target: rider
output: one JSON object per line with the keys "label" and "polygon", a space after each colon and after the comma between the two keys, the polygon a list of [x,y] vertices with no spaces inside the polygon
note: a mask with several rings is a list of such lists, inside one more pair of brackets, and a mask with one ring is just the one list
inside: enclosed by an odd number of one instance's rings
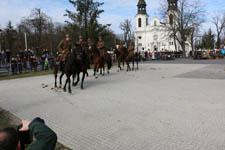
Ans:
{"label": "rider", "polygon": [[88,50],[91,50],[93,45],[93,43],[89,37],[88,39]]}
{"label": "rider", "polygon": [[57,47],[58,51],[58,58],[56,59],[57,61],[56,63],[60,65],[60,70],[63,70],[63,64],[64,66],[68,55],[70,52],[72,48],[72,45],[69,35],[67,34],[65,39],[61,41]]}
{"label": "rider", "polygon": [[124,53],[124,47],[123,42],[120,42],[120,44],[118,50],[122,53]]}
{"label": "rider", "polygon": [[93,61],[92,60],[92,54],[91,56],[92,52],[92,51],[94,44],[91,40],[92,39],[88,38],[88,45],[87,43],[88,47],[87,51],[88,61],[88,67],[90,70],[90,66]]}
{"label": "rider", "polygon": [[128,58],[130,58],[134,56],[134,44],[131,42],[130,41],[128,48]]}
{"label": "rider", "polygon": [[58,50],[58,55],[60,63],[65,63],[66,59],[66,58],[71,50],[72,46],[72,45],[69,35],[67,34],[65,39],[60,42],[57,48]]}
{"label": "rider", "polygon": [[105,56],[106,54],[105,49],[104,42],[102,38],[103,37],[99,37],[99,40],[97,44],[97,47],[100,53],[100,56]]}

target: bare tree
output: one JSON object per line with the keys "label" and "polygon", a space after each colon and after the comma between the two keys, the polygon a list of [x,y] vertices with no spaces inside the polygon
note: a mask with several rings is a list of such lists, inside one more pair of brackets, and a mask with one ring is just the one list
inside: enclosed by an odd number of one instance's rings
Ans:
{"label": "bare tree", "polygon": [[124,21],[120,23],[119,28],[123,31],[124,35],[124,39],[126,44],[129,44],[127,43],[133,40],[132,33],[132,25],[131,20],[127,19],[124,20]]}
{"label": "bare tree", "polygon": [[204,22],[204,17],[203,12],[204,14],[204,8],[200,0],[196,0],[191,2],[188,0],[173,0],[177,2],[177,8],[172,11],[170,11],[170,15],[173,17],[168,16],[169,7],[175,7],[173,6],[168,6],[167,0],[163,0],[161,3],[161,8],[160,10],[161,14],[165,17],[165,19],[168,24],[166,24],[167,30],[169,34],[169,37],[174,39],[174,43],[176,44],[176,40],[181,47],[183,52],[183,57],[186,57],[186,45],[188,41],[192,41],[193,42],[189,42],[193,44],[194,38],[196,31],[198,31],[198,27]]}
{"label": "bare tree", "polygon": [[216,48],[218,48],[218,50],[221,46],[221,35],[223,31],[225,28],[225,12],[224,15],[220,14],[216,14],[213,18],[212,24],[213,23],[216,27],[217,37]]}
{"label": "bare tree", "polygon": [[48,30],[49,26],[49,24],[53,24],[50,22],[52,22],[50,17],[45,14],[45,13],[41,11],[41,9],[36,8],[34,9],[33,9],[31,14],[27,19],[26,17],[26,22],[28,22],[28,23],[31,27],[35,35],[34,37],[36,40],[36,42],[34,50],[36,50],[37,54],[40,55],[41,53],[41,49],[45,46],[43,42],[44,32],[46,32]]}

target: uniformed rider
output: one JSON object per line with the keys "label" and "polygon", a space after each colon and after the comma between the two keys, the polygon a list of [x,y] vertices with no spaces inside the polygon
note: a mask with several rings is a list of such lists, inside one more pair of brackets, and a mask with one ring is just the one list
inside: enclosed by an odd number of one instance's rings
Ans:
{"label": "uniformed rider", "polygon": [[128,48],[128,58],[130,58],[134,56],[134,44],[131,42],[130,41]]}
{"label": "uniformed rider", "polygon": [[101,54],[99,55],[104,57],[106,54],[104,42],[102,38],[103,37],[99,37],[99,40],[97,44],[97,47],[100,53]]}
{"label": "uniformed rider", "polygon": [[65,39],[60,42],[57,48],[58,49],[58,53],[59,61],[63,63],[65,63],[66,59],[66,58],[71,50],[72,49],[72,45],[69,35],[67,34]]}

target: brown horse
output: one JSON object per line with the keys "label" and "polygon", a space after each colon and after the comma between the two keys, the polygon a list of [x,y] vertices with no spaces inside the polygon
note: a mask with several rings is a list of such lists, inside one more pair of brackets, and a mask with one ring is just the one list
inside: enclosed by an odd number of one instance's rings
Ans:
{"label": "brown horse", "polygon": [[[128,51],[126,47],[123,47],[123,48],[119,50],[117,49],[115,49],[114,54],[115,52],[118,64],[118,71],[122,70],[124,70],[125,62],[125,60],[128,54]],[[122,69],[120,65],[122,61],[123,65],[123,69]]]}
{"label": "brown horse", "polygon": [[98,78],[97,74],[99,71],[101,62],[100,61],[100,53],[97,48],[96,45],[92,45],[91,52],[91,53],[93,60],[94,70],[94,74],[95,78]]}
{"label": "brown horse", "polygon": [[128,55],[126,58],[127,70],[128,71],[126,72],[131,71],[130,63],[131,61],[133,65],[132,68],[132,72],[134,69],[135,63],[136,61],[137,69],[138,71],[138,60],[139,62],[138,57],[139,59],[138,53],[134,53],[133,55]]}
{"label": "brown horse", "polygon": [[98,73],[100,70],[100,74],[104,76],[105,74],[105,64],[107,64],[107,71],[108,75],[110,73],[109,70],[111,69],[112,65],[112,61],[111,56],[107,53],[103,56],[100,55],[100,51],[97,49],[96,45],[93,45],[92,48],[91,52],[92,52],[93,59],[94,69],[94,75],[97,80],[98,77]]}

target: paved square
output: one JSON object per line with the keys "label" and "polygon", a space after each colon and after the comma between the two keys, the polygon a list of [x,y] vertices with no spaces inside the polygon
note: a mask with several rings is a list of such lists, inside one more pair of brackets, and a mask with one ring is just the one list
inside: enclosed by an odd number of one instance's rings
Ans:
{"label": "paved square", "polygon": [[[189,64],[142,64],[139,71],[129,72],[116,72],[116,68],[113,69],[111,74],[97,80],[92,76],[85,81],[85,90],[80,90],[80,88],[73,88],[73,95],[52,89],[54,81],[53,75],[0,82],[0,106],[21,118],[30,119],[39,116],[45,119],[48,125],[56,131],[59,137],[59,141],[75,150],[180,150],[225,150],[225,144],[225,65]],[[46,88],[41,88],[43,83],[49,86]]]}

